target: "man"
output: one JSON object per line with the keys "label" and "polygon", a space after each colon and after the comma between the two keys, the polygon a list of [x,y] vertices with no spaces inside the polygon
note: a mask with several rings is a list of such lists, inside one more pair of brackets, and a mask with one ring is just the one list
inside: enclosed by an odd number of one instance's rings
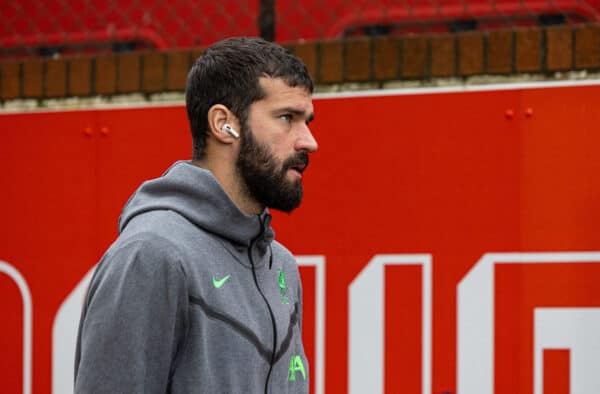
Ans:
{"label": "man", "polygon": [[307,125],[313,118],[312,81],[301,61],[276,44],[253,38],[237,38],[220,42],[207,49],[194,65],[187,78],[186,103],[193,140],[193,162],[177,162],[160,178],[145,182],[129,200],[120,217],[119,236],[103,257],[90,284],[80,323],[75,366],[75,393],[308,393],[308,366],[301,339],[301,284],[296,264],[291,254],[273,238],[268,207],[288,212],[299,206],[302,196],[302,175],[308,164],[308,156],[317,150],[317,144]]}

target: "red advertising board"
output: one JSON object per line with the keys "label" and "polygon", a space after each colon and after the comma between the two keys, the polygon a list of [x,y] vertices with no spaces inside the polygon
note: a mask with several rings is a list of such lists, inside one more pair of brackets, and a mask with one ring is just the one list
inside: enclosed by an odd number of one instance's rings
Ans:
{"label": "red advertising board", "polygon": [[[321,145],[304,177],[306,199],[292,215],[274,213],[275,236],[298,257],[304,285],[304,336],[312,373],[312,393],[422,393],[499,394],[600,393],[600,378],[595,371],[600,344],[600,299],[596,285],[600,277],[600,159],[598,155],[600,85],[541,86],[465,91],[380,92],[315,98],[316,119],[312,130]],[[173,161],[189,158],[191,141],[183,106],[151,106],[140,108],[8,114],[0,115],[0,303],[4,316],[0,331],[2,392],[10,393],[71,393],[74,336],[87,275],[116,235],[118,212],[142,180],[160,175]]]}

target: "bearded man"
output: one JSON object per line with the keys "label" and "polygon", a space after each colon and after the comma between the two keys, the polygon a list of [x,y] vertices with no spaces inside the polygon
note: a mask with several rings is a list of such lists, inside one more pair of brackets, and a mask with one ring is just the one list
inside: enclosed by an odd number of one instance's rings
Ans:
{"label": "bearded man", "polygon": [[75,368],[75,393],[308,393],[309,372],[301,337],[302,293],[297,265],[291,253],[274,239],[269,208],[289,212],[299,206],[303,195],[302,176],[318,146],[308,126],[314,117],[312,99],[313,83],[303,62],[278,45],[256,38],[236,38],[219,42],[208,48],[192,67],[187,80],[186,103],[193,143],[193,160],[177,162],[160,178],[144,182],[126,204],[119,221],[119,236],[100,261],[88,290],[79,328]]}

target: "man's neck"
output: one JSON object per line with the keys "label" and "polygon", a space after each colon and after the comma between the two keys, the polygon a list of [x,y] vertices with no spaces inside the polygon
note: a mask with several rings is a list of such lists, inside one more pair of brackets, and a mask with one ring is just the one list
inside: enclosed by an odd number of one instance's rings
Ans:
{"label": "man's neck", "polygon": [[191,163],[199,167],[210,171],[234,204],[244,213],[248,215],[257,215],[263,212],[265,207],[258,203],[255,199],[251,197],[237,170],[235,168],[211,165],[207,160],[195,160]]}

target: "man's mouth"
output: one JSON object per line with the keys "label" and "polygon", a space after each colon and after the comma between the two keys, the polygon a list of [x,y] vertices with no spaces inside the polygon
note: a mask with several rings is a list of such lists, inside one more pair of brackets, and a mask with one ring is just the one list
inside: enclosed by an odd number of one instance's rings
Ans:
{"label": "man's mouth", "polygon": [[306,164],[297,164],[299,165],[294,165],[290,167],[293,170],[301,174],[303,173],[307,166]]}
{"label": "man's mouth", "polygon": [[292,170],[301,176],[304,171],[305,171],[307,167],[309,162],[308,155],[304,154],[300,154],[299,156],[295,157],[293,161],[286,166],[289,170]]}

